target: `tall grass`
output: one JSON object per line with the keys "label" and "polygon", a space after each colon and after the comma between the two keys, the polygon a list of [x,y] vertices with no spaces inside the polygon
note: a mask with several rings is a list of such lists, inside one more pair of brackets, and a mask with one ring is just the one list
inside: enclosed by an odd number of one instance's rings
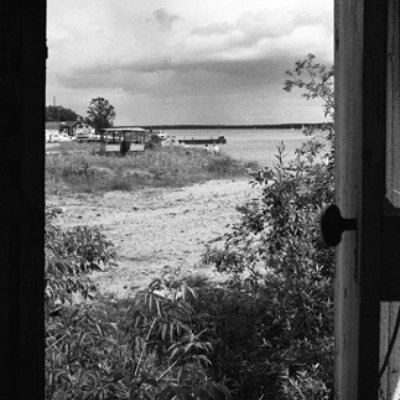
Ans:
{"label": "tall grass", "polygon": [[97,154],[97,145],[68,143],[60,146],[57,153],[48,153],[46,160],[46,185],[48,193],[76,192],[84,192],[91,193],[118,190],[129,191],[146,187],[178,187],[213,179],[230,178],[242,176],[247,176],[251,166],[241,163],[224,154],[214,155],[199,149],[187,149],[176,147],[157,147],[138,154],[129,154],[124,157],[110,155],[106,156]]}

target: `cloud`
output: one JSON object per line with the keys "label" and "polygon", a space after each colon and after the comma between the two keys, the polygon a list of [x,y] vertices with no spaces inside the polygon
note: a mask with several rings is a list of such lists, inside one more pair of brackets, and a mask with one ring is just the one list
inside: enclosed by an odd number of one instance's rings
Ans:
{"label": "cloud", "polygon": [[[193,7],[191,14],[180,2],[155,0],[134,5],[129,1],[121,0],[112,4],[103,0],[97,0],[95,9],[84,8],[82,13],[68,16],[68,7],[59,10],[56,20],[50,18],[48,35],[51,54],[49,62],[50,67],[55,63],[68,74],[68,69],[89,67],[111,64],[115,65],[153,62],[162,65],[165,59],[173,59],[175,63],[191,60],[203,61],[213,59],[228,59],[233,60],[262,58],[277,50],[281,53],[306,54],[311,51],[327,53],[326,49],[331,48],[332,32],[329,16],[325,7],[319,7],[320,0],[304,0],[301,4],[310,3],[309,9],[304,11],[297,0],[279,0],[280,7],[274,2],[261,2],[254,0],[248,6],[241,5],[235,0],[226,1],[222,0],[214,7],[208,6],[208,15],[204,15],[206,8],[189,0],[184,3]],[[161,7],[150,9],[151,4],[171,4],[172,9]],[[313,30],[318,43],[310,37],[307,31]],[[141,10],[137,5],[149,4],[147,9]],[[90,3],[94,6],[93,0],[86,0]],[[232,16],[236,8],[236,18]],[[290,45],[296,42],[296,48]],[[200,4],[208,4],[207,0]],[[331,1],[323,1],[323,5]],[[183,15],[176,11],[181,10]]]}
{"label": "cloud", "polygon": [[282,8],[273,12],[269,9],[264,9],[257,12],[247,12],[243,14],[233,23],[212,23],[193,29],[185,40],[187,54],[194,49],[198,54],[205,53],[232,59],[257,59],[269,57],[274,53],[277,55],[282,54],[297,56],[313,51],[327,59],[332,53],[332,32],[331,25],[327,24],[326,19],[318,15],[310,15],[306,13],[298,13]]}
{"label": "cloud", "polygon": [[163,31],[169,31],[171,30],[174,23],[180,19],[181,18],[177,15],[173,15],[168,13],[165,9],[161,8],[154,11],[153,15],[157,22],[160,30]]}
{"label": "cloud", "polygon": [[71,74],[59,77],[61,84],[66,87],[80,89],[80,88],[91,89],[118,88],[132,96],[145,95],[151,95],[163,98],[169,98],[172,94],[178,96],[206,96],[227,95],[251,93],[255,96],[261,91],[274,87],[281,87],[285,79],[285,70],[293,66],[293,62],[290,57],[283,56],[278,58],[267,58],[256,60],[239,60],[234,62],[227,60],[207,60],[200,62],[196,60],[176,63],[170,60],[158,65],[150,63],[127,65],[118,69],[95,66],[91,69],[76,70]]}
{"label": "cloud", "polygon": [[67,87],[83,88],[116,87],[131,93],[167,93],[171,90],[182,93],[189,92],[203,93],[207,91],[212,94],[218,91],[230,93],[239,87],[243,90],[256,90],[260,85],[265,86],[274,81],[281,82],[284,78],[284,71],[293,66],[295,61],[302,58],[310,52],[316,54],[319,62],[330,63],[331,38],[325,34],[323,25],[311,26],[301,25],[281,35],[268,35],[262,30],[239,31],[233,25],[214,25],[192,32],[175,45],[166,46],[155,54],[131,56],[109,60],[100,60],[60,71],[57,75],[61,84]]}
{"label": "cloud", "polygon": [[49,2],[48,43],[50,48],[47,71],[49,96],[58,95],[54,91],[72,94],[97,92],[123,93],[126,99],[146,98],[149,105],[155,97],[172,102],[171,97],[175,95],[186,99],[186,104],[195,104],[199,95],[211,104],[227,95],[231,100],[224,102],[234,108],[234,98],[240,105],[241,99],[280,93],[285,71],[310,52],[316,54],[318,61],[330,64],[333,59],[333,1],[307,0],[282,0],[277,1],[253,0],[246,2],[239,0],[204,0],[200,3],[196,0],[153,0],[141,1],[121,0],[114,2],[107,0],[71,0],[67,1],[53,0]]}

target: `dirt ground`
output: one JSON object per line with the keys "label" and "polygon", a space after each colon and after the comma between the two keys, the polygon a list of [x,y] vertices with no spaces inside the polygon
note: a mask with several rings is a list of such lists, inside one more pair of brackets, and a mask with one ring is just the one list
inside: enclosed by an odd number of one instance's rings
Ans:
{"label": "dirt ground", "polygon": [[247,180],[218,180],[179,189],[145,189],[134,192],[109,192],[103,195],[48,196],[47,203],[63,209],[57,221],[63,227],[70,227],[76,225],[102,226],[104,234],[115,244],[118,255],[118,267],[92,275],[102,293],[113,293],[120,298],[132,295],[136,289],[144,287],[160,274],[167,266],[205,275],[213,279],[222,279],[210,268],[199,265],[201,257],[207,243],[218,243],[221,236],[229,230],[229,226],[238,220],[239,214],[235,208],[256,193]]}

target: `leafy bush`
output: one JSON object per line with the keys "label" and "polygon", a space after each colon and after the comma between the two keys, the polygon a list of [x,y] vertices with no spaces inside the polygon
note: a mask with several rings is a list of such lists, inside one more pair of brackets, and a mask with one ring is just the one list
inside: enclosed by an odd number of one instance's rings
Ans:
{"label": "leafy bush", "polygon": [[[45,306],[46,328],[46,397],[55,399],[74,398],[84,398],[89,393],[98,395],[104,389],[99,383],[102,379],[100,366],[96,361],[100,359],[102,354],[106,352],[113,354],[115,349],[110,350],[112,346],[105,346],[104,338],[113,327],[109,324],[102,321],[99,315],[100,311],[86,304],[74,305],[74,295],[80,295],[83,300],[94,298],[97,289],[88,276],[89,271],[102,269],[106,266],[114,264],[115,254],[114,246],[101,233],[98,228],[76,227],[69,231],[64,232],[53,223],[59,210],[49,208],[47,212],[45,246]],[[72,393],[67,397],[67,393]]]}
{"label": "leafy bush", "polygon": [[57,209],[47,209],[45,236],[45,294],[46,316],[55,315],[66,304],[72,304],[73,294],[80,294],[84,299],[93,298],[96,288],[88,276],[88,272],[101,269],[108,265],[114,265],[115,253],[114,247],[96,227],[76,227],[69,231],[64,232],[52,222],[57,214]]}
{"label": "leafy bush", "polygon": [[333,353],[333,302],[332,298],[333,252],[322,243],[319,233],[319,216],[323,206],[333,200],[333,173],[322,147],[313,140],[297,151],[296,158],[288,163],[284,162],[285,150],[283,143],[278,147],[277,164],[271,168],[267,167],[255,174],[252,183],[260,188],[260,196],[240,208],[242,218],[225,237],[224,248],[209,248],[203,258],[204,262],[214,264],[219,272],[228,273],[231,283],[219,293],[210,291],[201,305],[203,311],[208,313],[216,324],[216,331],[221,347],[215,346],[216,358],[212,358],[217,377],[225,376],[237,399],[305,399],[327,399],[331,393]]}
{"label": "leafy bush", "polygon": [[[138,294],[135,300],[117,301],[111,298],[95,297],[96,288],[87,273],[114,264],[115,253],[113,245],[105,238],[97,228],[80,227],[64,232],[53,223],[57,210],[49,209],[46,227],[46,287],[45,291],[46,313],[46,398],[58,400],[65,399],[188,399],[224,399],[230,396],[226,387],[212,379],[209,373],[212,344],[203,337],[211,334],[208,329],[200,330],[194,322],[197,318],[194,307],[197,300],[196,292],[184,282],[169,281],[167,287],[158,279],[147,290]],[[76,294],[82,296],[77,302]]]}
{"label": "leafy bush", "polygon": [[[150,285],[149,290],[139,295],[136,299],[135,306],[128,315],[130,338],[130,347],[132,351],[136,376],[130,391],[133,398],[188,399],[223,399],[231,396],[225,386],[214,381],[208,371],[211,365],[209,357],[213,350],[212,345],[206,338],[211,332],[207,329],[200,330],[195,322],[198,317],[195,312],[194,306],[197,301],[196,291],[184,282],[173,281],[169,286],[163,286],[160,279]],[[164,296],[156,292],[164,289]]]}
{"label": "leafy bush", "polygon": [[[276,166],[261,170],[254,175],[253,184],[260,188],[260,196],[239,209],[243,218],[226,236],[224,248],[208,248],[203,258],[204,262],[214,264],[218,271],[227,273],[230,278],[230,285],[208,294],[202,303],[202,309],[211,315],[220,345],[215,347],[216,359],[212,359],[217,377],[224,376],[236,399],[331,399],[333,395],[332,387],[333,373],[333,250],[327,248],[320,240],[318,222],[322,207],[333,200],[334,130],[332,121],[321,126],[309,126],[304,130],[306,135],[323,134],[330,145],[327,150],[316,140],[308,140],[297,150],[296,158],[288,164],[284,162],[285,149],[282,143],[278,149]],[[323,101],[325,116],[334,120],[333,69],[315,62],[315,56],[310,54],[303,60],[297,62],[294,71],[287,71],[288,78],[283,88],[289,92],[295,88],[303,89],[303,95],[307,100],[319,98]]]}

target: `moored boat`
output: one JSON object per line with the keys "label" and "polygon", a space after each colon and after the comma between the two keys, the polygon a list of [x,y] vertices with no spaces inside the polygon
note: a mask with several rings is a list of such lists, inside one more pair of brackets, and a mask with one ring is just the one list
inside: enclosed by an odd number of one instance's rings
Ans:
{"label": "moored boat", "polygon": [[167,135],[166,131],[162,130],[153,130],[152,133],[153,134],[159,137],[163,140],[167,139]]}
{"label": "moored boat", "polygon": [[227,142],[225,137],[223,136],[219,136],[217,137],[208,137],[210,138],[204,137],[187,137],[177,138],[177,141],[182,144],[193,145],[197,145],[222,144],[226,144]]}

